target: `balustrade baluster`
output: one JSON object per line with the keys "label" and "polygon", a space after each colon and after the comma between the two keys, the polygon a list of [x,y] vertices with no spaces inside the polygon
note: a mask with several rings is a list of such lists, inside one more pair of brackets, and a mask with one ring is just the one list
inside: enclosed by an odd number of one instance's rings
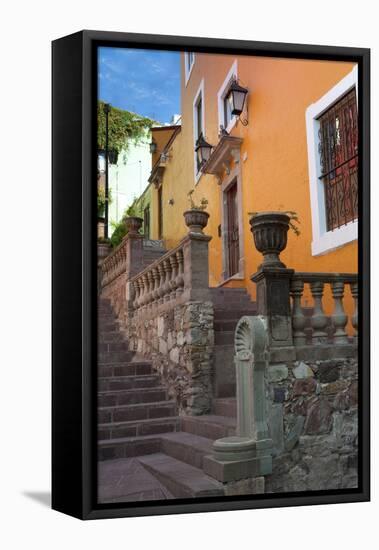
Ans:
{"label": "balustrade baluster", "polygon": [[344,288],[344,281],[336,281],[331,283],[332,294],[334,299],[335,304],[334,311],[332,315],[332,320],[335,330],[333,338],[333,342],[336,344],[344,344],[348,342],[348,338],[345,329],[346,324],[348,319],[345,313],[343,304]]}
{"label": "balustrade baluster", "polygon": [[306,335],[304,331],[306,320],[302,308],[301,303],[301,299],[303,294],[304,286],[304,281],[294,279],[291,283],[290,292],[293,301],[292,314],[293,338],[295,346],[302,346],[306,344]]}
{"label": "balustrade baluster", "polygon": [[354,301],[354,312],[351,319],[353,328],[354,328],[356,332],[354,336],[354,337],[357,341],[358,335],[358,306],[359,308],[358,301],[358,282],[354,282],[356,283],[350,283],[351,293],[353,297]]}
{"label": "balustrade baluster", "polygon": [[171,269],[171,267],[169,259],[165,259],[163,262],[163,265],[166,276],[164,286],[164,301],[166,302],[170,300],[170,294],[169,296],[170,290]]}
{"label": "balustrade baluster", "polygon": [[152,269],[152,274],[154,282],[153,287],[152,295],[153,301],[154,302],[156,303],[159,297],[158,291],[159,285],[159,274],[157,266]]}
{"label": "balustrade baluster", "polygon": [[133,307],[135,310],[138,306],[139,296],[140,292],[139,289],[138,280],[134,280],[133,283],[134,294]]}
{"label": "balustrade baluster", "polygon": [[171,268],[171,273],[170,286],[171,290],[170,299],[173,299],[172,300],[176,298],[176,289],[177,285],[176,280],[177,274],[178,262],[176,256],[176,254],[172,254],[169,259]]}
{"label": "balustrade baluster", "polygon": [[144,292],[144,287],[142,277],[139,277],[137,281],[139,289],[139,295],[138,306],[139,308],[143,306]]}
{"label": "balustrade baluster", "polygon": [[163,303],[164,291],[165,277],[165,273],[164,268],[162,263],[159,263],[158,266],[159,279],[158,294],[159,299],[158,300],[158,304],[162,304]]}
{"label": "balustrade baluster", "polygon": [[311,318],[311,325],[313,330],[312,339],[312,344],[319,344],[327,342],[327,334],[326,330],[327,322],[327,317],[324,313],[323,309],[322,300],[324,287],[324,283],[320,281],[315,281],[310,283],[310,287],[311,291],[314,301],[314,309],[313,314]]}
{"label": "balustrade baluster", "polygon": [[176,281],[176,295],[179,296],[183,293],[184,282],[184,278],[183,274],[184,272],[183,257],[183,251],[184,250],[180,249],[176,252],[177,263],[178,261],[178,267]]}
{"label": "balustrade baluster", "polygon": [[142,279],[143,293],[142,300],[142,304],[143,308],[145,308],[148,300],[148,282],[147,275],[148,274],[144,273],[141,278]]}
{"label": "balustrade baluster", "polygon": [[148,288],[148,305],[150,305],[152,303],[153,299],[153,291],[155,282],[154,281],[152,270],[151,270],[147,272]]}

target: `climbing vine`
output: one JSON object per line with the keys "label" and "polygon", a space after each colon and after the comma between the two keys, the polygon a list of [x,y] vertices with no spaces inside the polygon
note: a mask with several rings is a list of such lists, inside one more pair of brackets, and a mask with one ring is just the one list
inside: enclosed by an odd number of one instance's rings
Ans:
{"label": "climbing vine", "polygon": [[[131,112],[114,107],[112,107],[108,116],[108,149],[119,153],[123,150],[127,150],[130,141],[136,144],[142,141],[146,134],[146,130],[151,128],[155,122],[149,118],[141,116]],[[97,142],[98,150],[104,150],[106,139],[106,116],[104,112],[104,101],[98,101],[97,110],[98,135]]]}

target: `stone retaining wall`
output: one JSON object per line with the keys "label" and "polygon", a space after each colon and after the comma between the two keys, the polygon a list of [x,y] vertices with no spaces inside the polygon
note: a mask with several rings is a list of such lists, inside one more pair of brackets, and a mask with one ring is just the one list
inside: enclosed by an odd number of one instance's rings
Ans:
{"label": "stone retaining wall", "polygon": [[161,376],[168,389],[169,398],[176,400],[179,414],[199,415],[210,412],[212,393],[211,381],[212,359],[214,344],[214,334],[213,325],[214,317],[213,306],[211,302],[193,301],[171,307],[158,309],[154,307],[149,310],[138,310],[129,320],[128,333],[130,349],[152,360],[153,367]]}
{"label": "stone retaining wall", "polygon": [[351,488],[357,487],[358,435],[358,359],[337,358],[328,360],[300,361],[272,364],[268,367],[266,379],[266,391],[269,425],[274,448],[273,473],[266,477],[265,492],[283,492],[313,490]]}
{"label": "stone retaining wall", "polygon": [[125,274],[120,275],[110,283],[104,287],[103,287],[101,295],[102,298],[109,299],[113,310],[118,319],[124,327],[125,320],[126,304],[127,306],[126,295],[126,282],[127,278]]}

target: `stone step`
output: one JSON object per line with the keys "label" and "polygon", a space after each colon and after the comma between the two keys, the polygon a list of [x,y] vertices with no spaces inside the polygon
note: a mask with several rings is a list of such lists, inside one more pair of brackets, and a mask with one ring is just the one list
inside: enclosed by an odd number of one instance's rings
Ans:
{"label": "stone step", "polygon": [[117,322],[115,315],[111,312],[107,313],[99,313],[99,310],[98,312],[98,322],[99,324],[103,324]]}
{"label": "stone step", "polygon": [[235,309],[224,309],[220,308],[214,309],[214,317],[215,321],[229,320],[229,319],[237,321],[242,317],[246,315],[251,316],[251,315],[256,315],[257,309],[252,305],[251,307],[249,306],[243,308]]}
{"label": "stone step", "polygon": [[235,398],[222,398],[218,399],[213,400],[212,408],[215,415],[233,418],[235,419],[237,415],[236,400]]}
{"label": "stone step", "polygon": [[133,437],[120,438],[109,440],[98,440],[98,461],[136,457],[160,452],[160,439],[156,436],[142,436],[137,438]]}
{"label": "stone step", "polygon": [[108,332],[99,331],[99,333],[98,337],[99,343],[106,343],[121,342],[125,342],[123,335],[120,331],[114,330],[116,331],[106,331]]}
{"label": "stone step", "polygon": [[214,397],[218,398],[235,397],[236,393],[236,379],[234,359],[235,352],[233,344],[229,344],[223,345],[219,343],[214,348],[213,361],[214,383]]}
{"label": "stone step", "polygon": [[109,303],[109,306],[98,306],[97,311],[98,316],[107,315],[113,315],[113,310]]}
{"label": "stone step", "polygon": [[234,418],[217,415],[188,416],[182,417],[180,425],[181,431],[183,431],[209,439],[214,440],[232,435],[235,435],[236,420]]}
{"label": "stone step", "polygon": [[159,434],[178,431],[180,427],[180,421],[179,417],[161,417],[161,418],[113,423],[104,423],[98,425],[98,439],[102,440],[142,436]]}
{"label": "stone step", "polygon": [[112,321],[114,322],[98,323],[98,332],[101,334],[118,331],[120,329],[119,324],[117,321]]}
{"label": "stone step", "polygon": [[109,313],[113,313],[112,307],[110,302],[109,300],[105,301],[104,300],[100,300],[99,302],[98,300],[98,313],[105,313],[105,314]]}
{"label": "stone step", "polygon": [[219,310],[226,309],[243,310],[245,309],[250,310],[252,303],[248,297],[238,297],[230,299],[222,298],[211,299],[215,309]]}
{"label": "stone step", "polygon": [[235,331],[233,330],[231,331],[215,331],[214,335],[214,339],[215,345],[229,345],[233,346],[234,345],[234,341]]}
{"label": "stone step", "polygon": [[131,421],[153,419],[176,416],[176,402],[167,400],[168,401],[163,401],[114,406],[106,406],[98,408],[98,423],[107,423]]}
{"label": "stone step", "polygon": [[176,459],[191,465],[202,470],[203,464],[203,456],[211,454],[212,448],[213,440],[187,432],[178,431],[173,433],[165,433],[161,435],[161,451],[170,456]]}
{"label": "stone step", "polygon": [[100,367],[100,364],[98,370],[99,377],[113,377],[111,376],[119,377],[123,376],[144,375],[148,375],[153,374],[152,366],[150,362],[140,361],[136,362],[130,361],[124,361],[120,362],[102,363]]}
{"label": "stone step", "polygon": [[220,496],[224,495],[222,484],[211,478],[205,475],[203,471],[190,465],[175,459],[162,453],[156,453],[138,457],[138,462],[157,478],[156,479],[166,487],[170,493],[177,497],[187,498]]}
{"label": "stone step", "polygon": [[112,376],[102,377],[98,379],[98,391],[104,392],[105,391],[124,390],[137,389],[137,388],[141,390],[149,388],[158,388],[160,381],[160,377],[157,375],[134,375],[130,376]]}
{"label": "stone step", "polygon": [[237,319],[215,319],[214,322],[214,330],[220,332],[228,332],[235,331],[236,326],[238,322],[239,318]]}
{"label": "stone step", "polygon": [[98,351],[98,359],[99,365],[110,364],[108,363],[125,362],[130,362],[134,356],[134,352],[130,351],[122,350],[124,351]]}
{"label": "stone step", "polygon": [[101,407],[132,405],[143,403],[154,403],[164,401],[166,400],[166,388],[162,386],[155,387],[157,388],[133,389],[106,391],[98,391],[98,406]]}
{"label": "stone step", "polygon": [[211,289],[211,293],[217,295],[232,295],[243,294],[247,294],[247,293],[246,289],[242,287],[238,288],[224,287],[212,287]]}
{"label": "stone step", "polygon": [[127,342],[123,341],[119,342],[99,342],[98,345],[98,351],[101,353],[109,352],[110,353],[118,351],[129,351],[129,347]]}

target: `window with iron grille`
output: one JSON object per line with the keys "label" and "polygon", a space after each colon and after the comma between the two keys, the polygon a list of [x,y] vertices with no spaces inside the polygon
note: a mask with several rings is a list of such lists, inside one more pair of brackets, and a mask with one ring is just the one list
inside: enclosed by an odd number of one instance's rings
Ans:
{"label": "window with iron grille", "polygon": [[319,125],[319,148],[321,171],[320,180],[324,183],[327,230],[332,231],[358,218],[358,128],[357,113],[356,90],[355,87],[325,111],[318,119]]}

